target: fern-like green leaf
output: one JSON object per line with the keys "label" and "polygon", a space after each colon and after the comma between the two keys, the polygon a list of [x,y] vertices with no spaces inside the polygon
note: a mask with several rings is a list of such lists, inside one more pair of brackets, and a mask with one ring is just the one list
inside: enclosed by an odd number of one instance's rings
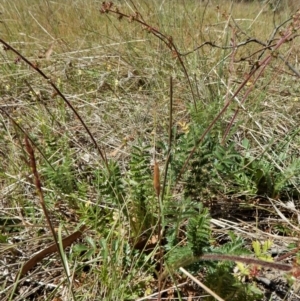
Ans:
{"label": "fern-like green leaf", "polygon": [[216,248],[209,250],[213,253],[217,253],[231,255],[247,255],[251,254],[250,250],[246,249],[244,246],[245,244],[242,238],[235,238],[235,239],[223,245]]}
{"label": "fern-like green leaf", "polygon": [[122,180],[122,175],[118,163],[113,161],[109,161],[108,164],[108,170],[105,169],[101,171],[98,175],[98,185],[99,191],[102,197],[107,201],[114,205],[122,206],[124,200],[123,195],[125,194],[124,189],[124,184]]}
{"label": "fern-like green leaf", "polygon": [[204,253],[204,248],[208,248],[210,245],[210,238],[211,234],[210,225],[210,217],[207,209],[205,208],[200,213],[193,217],[189,219],[188,225],[187,228],[187,233],[188,243],[195,256],[199,256]]}

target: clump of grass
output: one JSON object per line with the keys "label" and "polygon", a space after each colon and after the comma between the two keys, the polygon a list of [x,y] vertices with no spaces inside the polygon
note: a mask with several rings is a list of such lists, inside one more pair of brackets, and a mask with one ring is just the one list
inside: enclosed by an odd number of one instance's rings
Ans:
{"label": "clump of grass", "polygon": [[[27,0],[13,5],[5,1],[3,48],[1,55],[2,80],[0,87],[6,105],[1,107],[1,155],[9,159],[1,163],[1,188],[4,194],[3,240],[7,242],[21,232],[25,237],[30,225],[43,229],[43,216],[32,204],[35,197],[31,174],[25,169],[26,157],[22,141],[26,135],[30,138],[45,189],[46,206],[56,213],[56,224],[69,229],[84,221],[89,228],[82,241],[75,244],[67,254],[74,278],[80,285],[73,288],[75,299],[85,300],[101,296],[102,300],[133,299],[152,293],[162,299],[164,286],[179,283],[178,267],[185,266],[192,272],[203,274],[207,284],[218,283],[218,294],[226,299],[253,300],[263,297],[255,283],[255,271],[245,272],[253,264],[279,269],[297,277],[299,268],[278,263],[267,263],[241,255],[251,254],[251,244],[227,231],[225,242],[218,238],[218,229],[210,229],[211,223],[218,223],[209,215],[218,216],[210,202],[233,199],[237,202],[231,216],[243,208],[250,210],[258,197],[265,200],[269,198],[293,201],[298,198],[298,133],[295,129],[298,86],[296,79],[299,75],[295,63],[299,20],[297,14],[288,21],[286,11],[279,15],[263,13],[264,8],[255,3],[226,3],[180,2],[132,1],[120,4],[104,2],[100,8],[96,2],[39,2]],[[235,260],[244,262],[244,272],[250,285],[232,274]],[[161,182],[153,184],[153,167],[160,170]],[[23,240],[17,244],[29,254],[30,249]],[[243,238],[252,239],[251,233],[244,230]],[[280,215],[277,206],[266,209]],[[285,218],[274,229],[285,227]],[[243,227],[240,223],[234,231],[240,234]],[[177,290],[177,295],[184,298],[184,291]],[[51,280],[57,276],[48,271]],[[12,283],[4,288],[9,293]],[[287,239],[294,239],[294,232]]]}

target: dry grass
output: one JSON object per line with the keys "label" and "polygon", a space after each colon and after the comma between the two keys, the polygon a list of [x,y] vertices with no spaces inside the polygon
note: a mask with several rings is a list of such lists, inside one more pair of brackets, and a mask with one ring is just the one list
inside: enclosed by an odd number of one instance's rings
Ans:
{"label": "dry grass", "polygon": [[[101,1],[65,1],[31,0],[13,1],[3,0],[0,5],[1,37],[47,74],[63,93],[82,117],[107,157],[119,161],[126,170],[132,147],[141,141],[153,148],[157,140],[167,141],[169,116],[169,76],[173,77],[174,102],[173,125],[189,123],[193,99],[181,66],[164,44],[137,23],[118,19],[111,14],[100,14]],[[25,130],[36,143],[55,170],[70,160],[72,176],[76,183],[63,188],[50,179],[51,169],[40,153],[37,160],[44,185],[45,198],[55,226],[64,225],[65,232],[72,232],[88,214],[90,206],[97,205],[98,196],[94,170],[102,170],[104,166],[87,134],[74,114],[54,92],[51,86],[10,51],[0,50],[0,105],[17,123],[12,123],[4,114],[0,115],[0,195],[0,237],[2,241],[0,253],[0,271],[2,266],[0,296],[7,301],[14,284],[14,277],[21,263],[51,240],[36,195],[31,174],[26,164],[22,135],[16,124]],[[239,85],[259,57],[253,54],[263,47],[256,42],[239,48],[234,56],[230,50],[205,45],[196,51],[192,50],[208,40],[218,46],[228,46],[233,37],[238,44],[252,38],[267,43],[275,27],[288,18],[290,12],[286,9],[275,15],[256,3],[222,3],[226,1],[172,1],[121,1],[117,4],[120,10],[133,14],[137,9],[147,22],[172,38],[181,54],[192,52],[183,56],[199,105],[199,124],[204,127],[209,125],[212,119]],[[299,123],[299,79],[285,64],[286,60],[299,70],[298,58],[299,39],[295,38],[279,50],[284,59],[274,58],[268,69],[255,85],[255,89],[244,104],[239,104],[247,88],[237,95],[235,104],[230,107],[221,121],[224,127],[228,124],[236,108],[240,106],[238,117],[234,123],[232,138],[239,148],[246,137],[251,143],[250,154],[258,158],[264,153],[279,170],[286,171],[298,153],[300,140],[297,128]],[[97,300],[96,294],[100,291],[104,300],[133,299],[144,294],[145,287],[139,287],[139,281],[148,284],[149,293],[154,291],[155,280],[141,268],[138,273],[134,262],[128,272],[120,271],[120,259],[126,256],[119,247],[117,254],[107,254],[116,260],[116,266],[98,267],[97,262],[103,260],[104,253],[96,253],[88,268],[96,272],[76,274],[74,288],[79,300]],[[39,290],[33,298],[53,300],[55,295],[44,283],[55,286],[63,281],[62,268],[50,260],[43,262],[46,272],[40,272],[22,283],[21,290],[11,299],[23,300],[34,284]],[[255,225],[242,222],[233,225],[229,220],[219,222],[216,235],[232,229],[248,240],[257,239],[265,240],[271,235],[276,245],[281,243],[278,236],[260,231]],[[120,233],[120,241],[126,241],[126,224],[118,225],[109,219],[109,237],[114,231]],[[112,279],[101,279],[108,287],[101,286],[98,276],[106,268],[116,269]],[[86,234],[99,242],[104,236],[95,227]],[[282,247],[286,248],[287,242],[296,242],[298,231],[291,231]],[[136,285],[131,296],[121,295],[134,281]],[[57,294],[66,300],[68,293],[64,286]],[[132,279],[120,281],[129,273],[133,273]],[[76,269],[75,259],[71,268],[72,274]],[[274,209],[269,209],[274,215],[279,216]],[[277,145],[283,145],[278,153]]]}

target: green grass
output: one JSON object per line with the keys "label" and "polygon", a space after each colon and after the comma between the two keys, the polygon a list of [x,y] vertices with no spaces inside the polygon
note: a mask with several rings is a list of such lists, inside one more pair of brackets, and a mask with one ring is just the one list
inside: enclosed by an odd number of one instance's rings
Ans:
{"label": "green grass", "polygon": [[[0,282],[0,295],[3,300],[37,300],[45,295],[47,301],[59,297],[63,300],[135,300],[182,283],[179,267],[185,267],[225,300],[263,300],[266,296],[256,280],[255,268],[247,260],[241,268],[221,255],[262,257],[269,258],[269,253],[258,256],[253,248],[253,242],[260,241],[261,246],[271,238],[274,246],[288,250],[287,245],[295,242],[299,234],[297,226],[300,169],[298,117],[300,84],[297,75],[286,63],[298,70],[298,36],[282,44],[273,54],[261,44],[272,38],[278,43],[292,21],[285,23],[273,37],[275,28],[289,18],[291,11],[288,7],[275,14],[256,1],[245,3],[226,1],[115,1],[119,12],[100,13],[102,1],[38,1],[34,0],[4,1],[0,4],[1,38],[50,78],[48,82],[13,52],[3,47],[0,51],[0,186],[1,192],[0,215]],[[24,262],[53,242],[38,196],[24,141],[25,135],[30,137],[50,219],[56,230],[62,229],[63,237],[71,234],[84,223],[88,229],[62,254],[73,283],[69,284],[58,254],[53,254],[32,267],[16,286],[15,276]],[[254,84],[252,78],[243,85],[252,68],[270,55],[272,59]],[[159,163],[161,192],[158,198],[153,186],[153,165]],[[170,299],[189,297],[187,286],[170,293]],[[74,110],[80,115],[105,157],[104,161]],[[220,254],[219,262],[199,260],[207,254]],[[55,87],[67,98],[73,109],[56,93]],[[191,294],[199,297],[206,293],[197,287]],[[241,87],[228,107],[223,107]],[[147,24],[142,25],[128,14]],[[233,51],[232,44],[240,46]],[[223,109],[223,114],[213,121]],[[214,300],[211,295],[204,300]],[[35,286],[37,291],[30,293]]]}

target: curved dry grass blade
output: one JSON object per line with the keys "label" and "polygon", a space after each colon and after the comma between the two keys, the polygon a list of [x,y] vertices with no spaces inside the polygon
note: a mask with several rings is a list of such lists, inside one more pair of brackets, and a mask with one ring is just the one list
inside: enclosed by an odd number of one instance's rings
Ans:
{"label": "curved dry grass blade", "polygon": [[[54,243],[49,246],[36,254],[27,261],[20,270],[15,279],[17,280],[17,279],[21,278],[40,261],[47,256],[56,252],[58,252],[57,245],[58,244]],[[79,230],[66,237],[62,239],[62,245],[63,249],[64,249],[69,246],[77,239],[81,236],[86,227],[84,224],[83,226],[81,226]]]}

